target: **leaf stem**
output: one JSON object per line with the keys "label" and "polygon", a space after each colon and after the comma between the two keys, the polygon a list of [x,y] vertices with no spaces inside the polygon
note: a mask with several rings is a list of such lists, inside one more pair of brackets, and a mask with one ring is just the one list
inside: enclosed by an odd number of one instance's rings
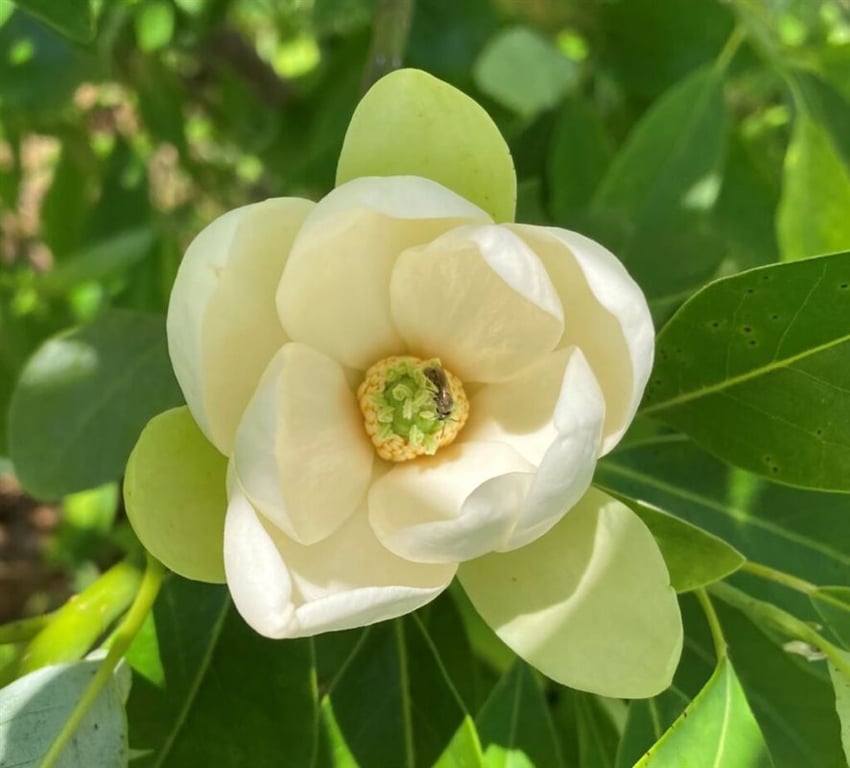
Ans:
{"label": "leaf stem", "polygon": [[401,66],[406,48],[414,5],[414,0],[377,0],[373,18],[373,29],[368,59],[362,85],[362,92],[367,91],[378,79]]}
{"label": "leaf stem", "polygon": [[724,635],[716,612],[709,596],[705,588],[695,590],[695,595],[699,602],[702,608],[709,626],[718,662],[722,661],[727,656],[727,643]]}
{"label": "leaf stem", "polygon": [[788,588],[802,593],[806,595],[810,595],[817,590],[817,585],[795,576],[759,563],[747,560],[741,567],[741,570],[752,574],[766,580],[772,581]]}
{"label": "leaf stem", "polygon": [[28,641],[34,637],[49,624],[55,613],[50,613],[26,618],[0,625],[0,645],[13,644]]}
{"label": "leaf stem", "polygon": [[741,24],[738,22],[718,55],[715,65],[715,69],[721,73],[727,70],[739,48],[746,38],[746,33]]}
{"label": "leaf stem", "polygon": [[731,606],[739,610],[752,619],[759,621],[782,635],[805,642],[822,652],[841,673],[850,679],[850,665],[839,648],[824,638],[808,624],[773,604],[754,598],[742,591],[724,582],[718,582],[707,588],[714,596]]}
{"label": "leaf stem", "polygon": [[164,566],[148,553],[146,569],[136,596],[128,612],[115,633],[112,644],[102,664],[76,704],[42,760],[39,768],[53,768],[57,763],[64,749],[101,691],[110,680],[115,669],[135,637],[152,607],[160,588],[165,572]]}

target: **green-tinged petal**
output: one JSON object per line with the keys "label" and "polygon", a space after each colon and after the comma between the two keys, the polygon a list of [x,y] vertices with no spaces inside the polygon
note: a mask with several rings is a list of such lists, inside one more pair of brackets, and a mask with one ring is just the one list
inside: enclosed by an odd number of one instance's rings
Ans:
{"label": "green-tinged petal", "polygon": [[124,484],[124,498],[129,521],[144,546],[170,569],[184,577],[219,584],[225,581],[223,558],[224,521],[227,505],[225,485],[226,460],[205,438],[185,406],[159,414],[146,425],[128,461]]}
{"label": "green-tinged petal", "polygon": [[530,545],[508,553],[489,555],[462,565],[459,574],[461,582],[480,615],[515,652],[552,679],[572,687],[614,697],[637,698],[653,696],[670,685],[682,648],[682,627],[678,604],[663,559],[650,533],[636,515],[623,504],[593,488],[551,531]]}
{"label": "green-tinged petal", "polygon": [[412,69],[402,69],[385,76],[370,89],[358,105],[350,122],[339,160],[336,181],[338,185],[361,176],[416,175],[435,180],[481,207],[499,221],[513,221],[516,201],[516,178],[512,159],[507,144],[489,115],[474,101],[460,91],[424,72]]}

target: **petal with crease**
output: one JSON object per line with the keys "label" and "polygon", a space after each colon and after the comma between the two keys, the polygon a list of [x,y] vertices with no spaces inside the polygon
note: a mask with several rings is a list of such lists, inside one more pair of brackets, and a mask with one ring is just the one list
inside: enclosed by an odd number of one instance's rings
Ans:
{"label": "petal with crease", "polygon": [[682,648],[682,627],[678,604],[664,561],[651,534],[635,514],[623,504],[593,488],[548,534],[526,547],[503,554],[493,554],[462,565],[458,574],[463,586],[481,616],[515,652],[551,679],[572,687],[612,697],[637,698],[653,696],[670,685]]}
{"label": "petal with crease", "polygon": [[392,313],[399,331],[410,349],[422,357],[436,356],[465,382],[486,382],[504,380],[515,375],[555,348],[563,331],[563,313],[561,303],[541,261],[519,237],[502,225],[460,226],[425,246],[408,250],[400,256],[393,272],[390,287]]}
{"label": "petal with crease", "polygon": [[314,543],[332,534],[362,502],[369,484],[374,453],[363,427],[359,409],[341,367],[331,359],[303,344],[290,343],[282,347],[266,369],[238,427],[233,458],[235,473],[251,502],[290,537],[304,544]]}
{"label": "petal with crease", "polygon": [[455,565],[429,565],[412,563],[394,556],[380,545],[369,526],[364,506],[349,518],[337,532],[320,543],[306,547],[293,542],[255,511],[239,488],[231,496],[226,519],[224,538],[224,562],[228,585],[236,607],[248,624],[261,634],[276,638],[294,638],[367,625],[408,613],[431,601],[451,582],[456,570]]}
{"label": "petal with crease", "polygon": [[167,325],[169,350],[174,370],[192,414],[207,438],[225,455],[230,455],[236,427],[260,375],[270,359],[286,339],[275,310],[275,291],[295,235],[314,203],[298,198],[277,198],[235,209],[214,220],[191,243],[180,265],[169,303]]}
{"label": "petal with crease", "polygon": [[603,454],[611,450],[622,436],[635,414],[652,368],[654,349],[654,328],[646,300],[640,288],[613,254],[596,242],[580,234],[559,228],[524,225],[510,225],[511,229],[530,245],[543,261],[565,308],[564,331],[560,346],[577,346],[582,349],[597,377],[606,401],[606,418],[603,442]]}
{"label": "petal with crease", "polygon": [[533,472],[534,467],[509,446],[497,443],[466,443],[442,448],[436,456],[397,465],[374,483],[368,497],[370,522],[377,536],[386,547],[400,556],[420,562],[455,562],[477,557],[499,547],[505,540],[516,520],[522,495],[506,498],[500,491],[506,481],[500,480],[500,476]]}
{"label": "petal with crease", "polygon": [[483,386],[470,403],[470,420],[462,436],[464,440],[490,440],[502,442],[514,448],[538,468],[532,480],[515,477],[527,489],[515,527],[500,549],[507,550],[524,546],[545,533],[582,497],[590,485],[601,444],[601,432],[605,414],[605,404],[596,379],[581,351],[573,347],[556,351],[521,376],[508,382]]}
{"label": "petal with crease", "polygon": [[433,181],[417,177],[401,176],[382,178],[360,178],[338,187],[318,203],[306,221],[294,245],[277,292],[277,307],[282,324],[292,339],[309,344],[346,366],[363,370],[379,359],[403,350],[403,343],[391,318],[389,298],[390,275],[399,253],[408,248],[428,242],[455,226],[472,221],[490,221],[489,216],[471,203]]}

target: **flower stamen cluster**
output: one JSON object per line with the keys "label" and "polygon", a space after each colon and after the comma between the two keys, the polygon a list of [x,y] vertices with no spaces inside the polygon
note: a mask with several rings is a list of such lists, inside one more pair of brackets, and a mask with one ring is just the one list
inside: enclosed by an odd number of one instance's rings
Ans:
{"label": "flower stamen cluster", "polygon": [[364,425],[378,455],[383,459],[396,462],[406,461],[422,455],[434,455],[438,449],[452,443],[466,422],[469,411],[469,403],[460,380],[443,367],[439,359],[424,360],[411,356],[394,356],[380,360],[368,369],[358,391],[358,399],[364,418]]}

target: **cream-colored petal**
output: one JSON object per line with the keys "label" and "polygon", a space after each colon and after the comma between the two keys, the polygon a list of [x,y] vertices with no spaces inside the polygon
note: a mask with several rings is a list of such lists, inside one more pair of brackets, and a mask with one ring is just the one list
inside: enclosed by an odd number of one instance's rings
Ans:
{"label": "cream-colored petal", "polygon": [[564,307],[564,332],[559,346],[577,346],[583,351],[595,373],[605,397],[606,415],[603,443],[603,454],[611,450],[622,436],[635,414],[651,371],[654,353],[654,328],[644,294],[616,257],[601,245],[579,234],[558,228],[511,224],[511,228],[533,248],[545,265]]}
{"label": "cream-colored petal", "polygon": [[[494,441],[509,445],[538,469],[531,478],[517,476],[502,482],[515,484],[510,494],[522,496],[521,510],[510,536],[498,546],[501,551],[524,546],[545,533],[581,498],[590,485],[601,444],[601,432],[605,414],[605,404],[596,379],[581,351],[572,347],[555,350],[519,376],[506,382],[484,385],[471,399],[469,421],[459,437],[460,442]],[[502,487],[502,494],[508,495],[508,487]]]}
{"label": "cream-colored petal", "polygon": [[180,265],[171,294],[167,324],[169,351],[174,369],[192,415],[208,439],[225,455],[230,455],[237,423],[265,366],[286,338],[277,316],[275,305],[275,291],[295,235],[314,203],[298,198],[277,198],[235,209],[214,220],[191,243]]}
{"label": "cream-colored petal", "polygon": [[460,226],[427,245],[405,251],[399,258],[392,275],[390,290],[393,316],[400,333],[413,353],[426,357],[435,356],[464,381],[486,382],[504,380],[516,375],[556,347],[563,331],[563,312],[559,298],[541,262],[522,240],[502,225]]}
{"label": "cream-colored petal", "polygon": [[497,489],[506,482],[498,480],[499,476],[533,472],[534,467],[509,446],[497,443],[467,443],[441,448],[436,455],[397,465],[373,483],[368,496],[370,522],[377,536],[386,547],[400,556],[420,562],[449,563],[473,558],[497,548],[505,541],[519,513],[520,494],[505,498]]}
{"label": "cream-colored petal", "polygon": [[238,427],[233,458],[236,475],[252,504],[290,537],[304,544],[312,544],[332,534],[362,502],[369,484],[374,452],[363,427],[359,408],[341,367],[331,359],[305,345],[293,342],[285,345],[272,360],[263,375]]}
{"label": "cream-colored petal", "polygon": [[391,272],[399,253],[407,248],[428,242],[461,223],[491,221],[486,213],[436,182],[416,176],[359,178],[340,186],[318,203],[306,221],[295,243],[277,292],[277,307],[282,324],[292,339],[309,344],[348,367],[364,369],[383,357],[403,351],[404,346],[391,317],[389,301],[389,284]]}
{"label": "cream-colored petal", "polygon": [[293,542],[255,511],[239,488],[231,496],[225,525],[224,560],[228,584],[236,607],[247,622],[259,633],[273,638],[294,638],[367,625],[408,613],[431,601],[450,583],[456,571],[456,565],[428,565],[409,562],[395,556],[381,546],[369,527],[364,504],[336,533],[319,543],[305,546]]}
{"label": "cream-colored petal", "polygon": [[682,648],[682,627],[678,604],[663,559],[651,534],[635,514],[623,504],[593,488],[550,532],[527,547],[503,554],[492,554],[462,565],[459,572],[461,583],[481,616],[516,653],[553,680],[569,686],[611,697],[636,698],[653,696],[670,685]]}

